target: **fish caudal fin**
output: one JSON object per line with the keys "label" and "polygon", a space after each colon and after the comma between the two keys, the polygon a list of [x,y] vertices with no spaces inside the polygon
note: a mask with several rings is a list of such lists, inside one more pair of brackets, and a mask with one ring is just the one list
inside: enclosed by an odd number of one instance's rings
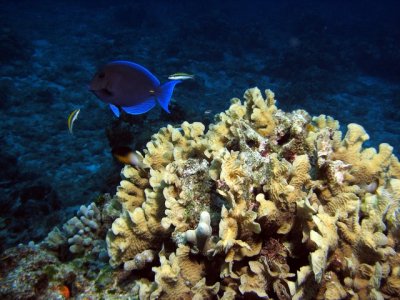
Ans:
{"label": "fish caudal fin", "polygon": [[123,110],[127,113],[133,115],[139,115],[147,112],[153,108],[155,106],[156,102],[153,96],[150,97],[143,102],[129,107],[122,107]]}
{"label": "fish caudal fin", "polygon": [[117,118],[120,116],[120,112],[118,107],[112,104],[109,105],[111,110]]}
{"label": "fish caudal fin", "polygon": [[167,82],[161,86],[160,92],[157,96],[157,100],[162,108],[167,112],[170,113],[168,106],[172,96],[175,85],[181,82],[180,80],[174,80]]}

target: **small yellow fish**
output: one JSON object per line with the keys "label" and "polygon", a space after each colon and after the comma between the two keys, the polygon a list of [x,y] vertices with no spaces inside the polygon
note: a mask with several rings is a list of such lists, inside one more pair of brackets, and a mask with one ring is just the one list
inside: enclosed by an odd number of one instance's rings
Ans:
{"label": "small yellow fish", "polygon": [[73,134],[73,126],[75,121],[77,120],[79,112],[80,112],[80,109],[75,109],[77,110],[72,111],[69,116],[68,119],[68,128],[70,133]]}
{"label": "small yellow fish", "polygon": [[173,80],[183,80],[194,79],[194,75],[189,74],[180,72],[179,73],[175,73],[168,76],[168,79]]}

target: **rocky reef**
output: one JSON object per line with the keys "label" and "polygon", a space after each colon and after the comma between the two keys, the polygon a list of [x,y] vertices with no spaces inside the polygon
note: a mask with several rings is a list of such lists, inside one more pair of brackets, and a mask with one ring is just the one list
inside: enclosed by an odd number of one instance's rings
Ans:
{"label": "rocky reef", "polygon": [[277,108],[273,91],[265,90],[265,98],[257,87],[244,92],[244,102],[234,97],[229,109],[219,114],[206,132],[203,123],[184,123],[178,128],[169,125],[154,135],[143,151],[143,170],[127,165],[121,171],[122,179],[114,197],[106,195],[96,203],[81,207],[76,216],[59,229],[54,229],[44,241],[38,244],[24,245],[5,251],[0,261],[0,295],[2,299],[54,299],[58,298],[91,299],[270,299],[388,299],[400,295],[400,165],[389,144],[381,144],[378,152],[373,148],[362,148],[369,136],[358,124],[350,124],[343,137],[338,122],[327,116],[311,117],[304,109],[287,113]]}

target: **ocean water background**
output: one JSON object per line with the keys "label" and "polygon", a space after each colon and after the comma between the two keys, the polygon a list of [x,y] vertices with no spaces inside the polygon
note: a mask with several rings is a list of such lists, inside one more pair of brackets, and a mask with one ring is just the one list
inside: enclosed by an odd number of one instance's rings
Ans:
{"label": "ocean water background", "polygon": [[[257,86],[261,89],[270,88],[276,93],[279,108],[284,110],[305,109],[312,115],[327,114],[340,121],[344,133],[348,123],[362,124],[371,137],[366,146],[375,147],[384,142],[393,145],[395,154],[399,157],[400,127],[400,1],[162,1],[0,1],[0,142],[0,251],[13,245],[43,238],[49,230],[69,219],[81,204],[88,204],[104,192],[113,193],[119,181],[120,164],[113,159],[110,153],[112,147],[124,144],[140,151],[158,129],[169,124],[178,125],[184,121],[211,123],[215,114],[228,108],[231,97],[241,97],[247,88]],[[98,67],[114,59],[131,60],[146,67],[164,83],[172,72],[186,72],[196,75],[195,81],[186,81],[175,88],[170,115],[158,107],[144,115],[116,119],[107,106],[87,90],[87,85]],[[78,108],[82,109],[71,136],[68,131],[67,118],[70,112]]]}

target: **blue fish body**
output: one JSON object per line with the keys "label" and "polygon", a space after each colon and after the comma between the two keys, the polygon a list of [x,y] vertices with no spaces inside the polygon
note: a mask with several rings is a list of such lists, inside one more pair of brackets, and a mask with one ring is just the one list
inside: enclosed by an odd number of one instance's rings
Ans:
{"label": "blue fish body", "polygon": [[158,102],[163,109],[169,113],[168,105],[171,99],[174,88],[176,84],[182,81],[176,80],[169,81],[161,85],[159,80],[149,71],[141,65],[127,61],[114,61],[107,64],[94,75],[89,87],[92,92],[102,101],[110,104],[110,108],[118,118],[120,114],[120,109],[124,110],[127,114],[137,115],[145,113],[152,109]]}

